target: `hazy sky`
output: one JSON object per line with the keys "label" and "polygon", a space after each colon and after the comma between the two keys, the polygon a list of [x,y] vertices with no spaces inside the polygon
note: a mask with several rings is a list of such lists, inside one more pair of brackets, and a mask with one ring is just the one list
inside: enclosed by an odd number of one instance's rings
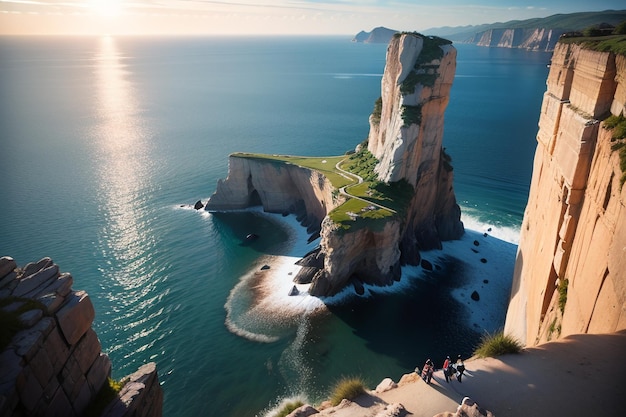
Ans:
{"label": "hazy sky", "polygon": [[0,34],[234,34],[354,34],[361,30],[368,31],[377,26],[385,26],[396,30],[419,31],[434,27],[489,23],[548,16],[553,14],[626,8],[624,0],[390,0],[269,0],[265,1],[239,0],[0,0]]}

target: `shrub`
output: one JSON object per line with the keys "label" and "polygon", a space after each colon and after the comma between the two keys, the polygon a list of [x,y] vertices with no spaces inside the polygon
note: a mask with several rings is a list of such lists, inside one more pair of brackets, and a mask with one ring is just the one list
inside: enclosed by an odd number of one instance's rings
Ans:
{"label": "shrub", "polygon": [[481,338],[481,342],[474,352],[475,355],[481,357],[495,357],[501,355],[513,353],[519,353],[522,348],[522,343],[511,335],[505,335],[503,331],[492,334],[487,333]]}
{"label": "shrub", "polygon": [[358,152],[355,153],[350,156],[348,162],[343,167],[343,169],[360,176],[366,181],[372,181],[376,179],[378,175],[373,171],[378,162],[377,158],[367,149],[367,146],[361,146]]}
{"label": "shrub", "polygon": [[560,280],[558,287],[559,298],[558,301],[559,308],[562,314],[564,313],[564,309],[567,301],[567,297],[568,281],[567,279],[563,279],[565,280]]}
{"label": "shrub", "polygon": [[363,380],[357,377],[345,377],[335,384],[331,393],[330,403],[334,406],[338,405],[343,399],[353,400],[366,392]]}
{"label": "shrub", "polygon": [[380,97],[375,101],[374,108],[372,114],[372,120],[374,124],[378,125],[380,122],[382,110],[382,97]]}
{"label": "shrub", "polygon": [[402,105],[402,111],[401,116],[404,122],[404,126],[408,127],[412,124],[421,124],[422,120],[422,105],[413,106],[407,105]]}
{"label": "shrub", "polygon": [[106,382],[86,409],[83,414],[86,417],[99,417],[110,402],[114,400],[126,383],[126,380],[117,381],[109,377]]}
{"label": "shrub", "polygon": [[298,400],[294,402],[288,402],[285,404],[283,406],[278,412],[275,416],[276,417],[284,417],[288,415],[298,408],[304,405],[303,401]]}

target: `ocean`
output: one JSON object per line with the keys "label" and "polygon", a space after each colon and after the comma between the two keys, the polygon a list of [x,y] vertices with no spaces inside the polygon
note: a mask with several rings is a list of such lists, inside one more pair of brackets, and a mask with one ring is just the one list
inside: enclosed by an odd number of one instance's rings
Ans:
{"label": "ocean", "polygon": [[[147,361],[156,361],[165,396],[164,416],[262,416],[287,397],[319,402],[341,375],[362,376],[372,388],[386,376],[397,380],[431,357],[439,367],[446,354],[469,356],[482,334],[502,328],[521,221],[529,188],[538,118],[551,54],[459,44],[456,75],[445,119],[444,144],[454,165],[456,194],[468,232],[462,241],[447,243],[442,250],[423,254],[439,268],[431,272],[405,267],[401,282],[387,289],[368,288],[365,298],[347,294],[325,301],[304,297],[296,307],[282,293],[266,299],[269,309],[258,309],[250,291],[259,265],[304,254],[303,233],[292,218],[265,215],[257,210],[214,214],[188,208],[198,200],[206,201],[227,173],[228,154],[239,151],[320,156],[344,154],[368,137],[368,117],[379,94],[387,45],[351,43],[348,37],[212,37],[200,38],[50,37],[0,37],[0,255],[12,256],[21,265],[48,256],[74,277],[74,289],[87,290],[97,311],[93,326],[113,364],[113,378],[122,378]],[[481,302],[465,301],[474,287],[481,291]],[[474,240],[480,240],[482,255],[468,250]],[[491,254],[486,264],[468,258]],[[260,235],[258,241],[246,242],[248,232]]]}

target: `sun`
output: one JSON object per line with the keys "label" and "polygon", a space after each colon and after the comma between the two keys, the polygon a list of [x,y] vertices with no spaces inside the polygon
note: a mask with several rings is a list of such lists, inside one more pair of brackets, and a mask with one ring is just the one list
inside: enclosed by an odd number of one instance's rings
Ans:
{"label": "sun", "polygon": [[116,16],[120,14],[123,7],[122,0],[89,0],[88,3],[89,9],[95,13],[102,16]]}

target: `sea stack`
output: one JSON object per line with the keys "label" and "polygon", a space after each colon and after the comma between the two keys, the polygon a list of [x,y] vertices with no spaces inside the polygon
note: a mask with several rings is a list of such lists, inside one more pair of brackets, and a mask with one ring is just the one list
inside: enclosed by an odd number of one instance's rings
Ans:
{"label": "sea stack", "polygon": [[324,269],[314,277],[310,293],[316,295],[334,294],[345,286],[351,279],[375,285],[389,285],[400,278],[400,265],[405,264],[418,264],[420,260],[419,250],[441,249],[441,241],[460,238],[464,232],[453,189],[453,176],[449,158],[442,147],[444,116],[456,68],[456,49],[447,40],[411,33],[395,34],[387,49],[386,64],[381,84],[381,96],[370,119],[370,129],[367,148],[379,161],[375,168],[379,181],[386,183],[407,182],[413,189],[413,196],[406,210],[406,215],[388,221],[382,230],[362,229],[346,233],[328,218],[323,221],[320,248],[325,257]]}
{"label": "sea stack", "polygon": [[400,265],[405,264],[419,264],[419,251],[440,248],[443,240],[458,239],[464,231],[454,193],[451,160],[442,147],[444,114],[456,68],[456,50],[448,40],[413,33],[395,34],[387,47],[386,65],[381,83],[381,95],[369,120],[370,131],[367,143],[357,146],[357,152],[366,148],[377,161],[374,170],[377,182],[402,189],[404,198],[401,207],[381,221],[359,223],[362,213],[346,213],[355,218],[355,227],[344,227],[329,215],[340,208],[350,197],[341,193],[322,172],[289,163],[277,163],[275,159],[235,154],[230,156],[228,177],[218,182],[217,189],[206,204],[205,210],[216,211],[262,205],[265,211],[279,213],[295,213],[300,221],[313,233],[320,232],[320,247],[302,259],[302,270],[295,279],[299,282],[311,282],[309,293],[316,296],[327,296],[335,294],[350,284],[359,289],[363,284],[389,285],[400,278]]}
{"label": "sea stack", "polygon": [[523,221],[514,275],[512,292],[504,330],[529,346],[569,335],[583,333],[608,333],[626,329],[626,190],[624,186],[626,159],[626,139],[614,138],[614,130],[607,121],[610,114],[617,120],[626,113],[626,57],[609,52],[598,52],[573,43],[558,43],[554,52],[541,111],[530,193]]}

